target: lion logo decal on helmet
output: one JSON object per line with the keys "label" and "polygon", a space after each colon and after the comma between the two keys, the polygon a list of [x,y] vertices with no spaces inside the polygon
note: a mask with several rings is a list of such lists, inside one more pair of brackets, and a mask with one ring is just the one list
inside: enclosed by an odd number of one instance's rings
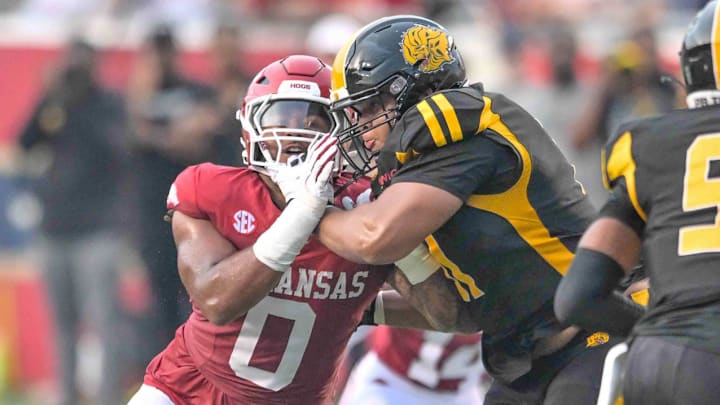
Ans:
{"label": "lion logo decal on helmet", "polygon": [[404,58],[407,63],[414,66],[418,61],[422,61],[419,70],[426,73],[433,72],[439,70],[443,64],[454,61],[454,59],[450,54],[450,50],[452,43],[452,39],[446,32],[421,25],[416,25],[403,33],[401,44]]}

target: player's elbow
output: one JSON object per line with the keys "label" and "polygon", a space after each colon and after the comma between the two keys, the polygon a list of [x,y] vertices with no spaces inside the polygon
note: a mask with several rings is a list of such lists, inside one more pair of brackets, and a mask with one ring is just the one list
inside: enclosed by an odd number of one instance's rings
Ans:
{"label": "player's elbow", "polygon": [[388,257],[388,255],[383,251],[383,247],[379,245],[374,240],[363,240],[357,247],[356,253],[363,263],[374,265],[381,265],[393,263],[393,259]]}
{"label": "player's elbow", "polygon": [[210,323],[217,325],[226,325],[232,322],[242,315],[246,313],[247,311],[240,308],[236,305],[230,305],[229,300],[214,296],[205,299],[201,302],[197,304],[201,312]]}
{"label": "player's elbow", "polygon": [[416,246],[421,242],[421,240],[414,244],[404,241],[404,235],[400,232],[395,231],[391,226],[371,221],[365,223],[364,231],[360,233],[360,237],[357,244],[356,253],[364,263],[375,265],[381,265],[393,263],[398,260],[403,258]]}
{"label": "player's elbow", "polygon": [[567,325],[574,324],[578,324],[579,320],[583,319],[583,315],[589,310],[588,304],[592,305],[591,297],[583,296],[580,291],[576,291],[570,286],[561,283],[556,292],[554,299],[554,310],[556,318],[562,323]]}
{"label": "player's elbow", "polygon": [[198,304],[202,313],[210,323],[217,325],[225,325],[232,321],[235,318],[221,301],[216,297],[211,297]]}
{"label": "player's elbow", "polygon": [[378,265],[383,265],[395,262],[391,255],[388,255],[387,248],[382,245],[382,235],[375,233],[365,233],[365,235],[360,239],[356,249],[356,253],[362,261],[367,264]]}

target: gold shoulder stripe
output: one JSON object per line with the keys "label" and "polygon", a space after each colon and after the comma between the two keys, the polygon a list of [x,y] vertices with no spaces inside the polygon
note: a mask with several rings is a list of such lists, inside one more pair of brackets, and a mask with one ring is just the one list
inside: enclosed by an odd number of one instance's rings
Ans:
{"label": "gold shoulder stripe", "polygon": [[455,284],[459,294],[465,302],[470,302],[470,299],[477,299],[484,295],[484,292],[478,288],[473,278],[469,275],[463,272],[456,263],[452,262],[444,253],[435,239],[431,234],[425,240],[428,245],[429,253],[440,262],[440,264],[444,267],[446,276],[447,277],[449,269],[451,277]]}
{"label": "gold shoulder stripe", "polygon": [[425,123],[429,130],[434,142],[437,147],[442,147],[447,143],[441,127],[437,118],[427,100],[424,100],[417,105],[418,110],[424,118]]}
{"label": "gold shoulder stripe", "polygon": [[467,204],[478,209],[494,213],[502,217],[511,224],[521,238],[560,274],[565,275],[574,255],[557,237],[552,236],[531,204],[527,193],[533,164],[529,152],[502,120],[499,114],[492,111],[492,100],[487,96],[482,96],[485,103],[480,119],[478,134],[487,129],[491,129],[504,138],[518,151],[522,160],[522,171],[519,179],[512,187],[503,193],[487,195],[472,195],[468,200]]}
{"label": "gold shoulder stripe", "polygon": [[463,135],[461,126],[454,108],[444,94],[437,94],[431,97],[431,98],[437,105],[441,111],[446,122],[453,142],[457,142],[463,140]]}
{"label": "gold shoulder stripe", "polygon": [[632,156],[632,138],[631,134],[628,130],[619,138],[613,146],[608,159],[606,170],[609,181],[613,181],[622,176],[625,178],[627,190],[633,206],[638,215],[645,221],[647,221],[647,215],[640,205],[637,197],[636,180],[635,175],[636,165]]}

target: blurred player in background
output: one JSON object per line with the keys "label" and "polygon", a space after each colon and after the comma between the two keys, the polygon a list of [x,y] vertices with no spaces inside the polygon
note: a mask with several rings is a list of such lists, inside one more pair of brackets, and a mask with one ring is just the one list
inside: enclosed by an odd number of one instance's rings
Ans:
{"label": "blurred player in background", "polygon": [[[642,248],[652,293],[648,311],[633,328],[622,391],[626,404],[720,404],[720,301],[720,226],[718,220],[720,201],[720,64],[717,53],[720,48],[720,1],[711,1],[699,12],[686,33],[680,53],[680,61],[686,86],[688,109],[623,124],[606,145],[604,168],[607,183],[612,189],[612,196],[581,240],[575,260],[557,291],[555,309],[559,318],[586,327],[604,328],[623,314],[597,311],[612,295],[612,289],[637,261]],[[638,317],[630,317],[622,322],[633,324]]]}
{"label": "blurred player in background", "polygon": [[[189,167],[176,178],[166,202],[178,251],[178,266],[181,278],[192,299],[193,312],[166,349],[148,365],[143,385],[129,404],[326,404],[332,402],[334,375],[347,341],[370,305],[373,321],[396,320],[403,325],[429,326],[418,312],[411,309],[391,315],[395,300],[375,297],[386,279],[397,286],[404,278],[390,266],[376,267],[353,264],[330,252],[311,235],[334,192],[329,180],[337,174],[337,141],[329,134],[338,123],[329,111],[330,68],[313,56],[294,55],[268,65],[251,82],[242,107],[243,137],[248,169],[204,164]],[[274,180],[278,169],[290,160],[314,167],[292,195],[287,179]],[[369,182],[348,184],[334,197],[337,205],[355,206],[368,192]],[[281,180],[286,187],[283,193],[279,186]]]}
{"label": "blurred player in background", "polygon": [[352,371],[340,401],[340,405],[367,404],[407,404],[420,405],[443,404],[448,405],[457,404],[478,405],[483,403],[483,397],[490,379],[484,372],[481,359],[481,334],[459,335],[430,331],[379,326],[369,332],[365,342],[369,349]]}
{"label": "blurred player in background", "polygon": [[[121,378],[129,364],[123,356],[125,346],[121,334],[123,323],[117,292],[119,271],[126,256],[123,221],[128,197],[124,185],[127,180],[129,164],[125,122],[126,116],[121,97],[103,86],[97,79],[99,55],[87,42],[77,39],[69,44],[57,70],[19,138],[19,144],[26,152],[27,163],[48,169],[32,184],[44,208],[38,251],[57,333],[52,338],[58,354],[58,374],[62,397],[59,404],[74,405],[81,402],[82,387],[78,378],[78,353],[82,353],[82,346],[78,344],[79,337],[97,335],[102,352],[102,371],[97,397],[109,403],[118,403],[122,397]],[[46,158],[47,164],[37,164]]]}
{"label": "blurred player in background", "polygon": [[137,247],[148,273],[151,289],[155,300],[154,313],[157,317],[157,323],[149,342],[156,346],[152,348],[154,353],[170,341],[177,327],[186,319],[190,312],[187,295],[177,274],[176,254],[170,230],[162,221],[164,211],[163,206],[168,186],[182,170],[192,164],[211,160],[217,123],[213,90],[208,86],[187,78],[179,69],[179,49],[174,31],[169,25],[158,25],[146,38],[135,62],[128,84],[127,95],[132,151],[132,165],[136,203],[135,222]]}

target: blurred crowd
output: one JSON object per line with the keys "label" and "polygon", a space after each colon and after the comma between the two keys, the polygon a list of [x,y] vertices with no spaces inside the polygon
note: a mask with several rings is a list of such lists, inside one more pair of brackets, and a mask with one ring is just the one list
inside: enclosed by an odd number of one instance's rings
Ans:
{"label": "blurred crowd", "polygon": [[[702,0],[483,0],[281,0],[5,0],[0,2],[0,53],[24,49],[59,49],[35,79],[37,94],[22,115],[3,118],[21,124],[0,126],[18,130],[0,134],[0,278],[8,261],[23,258],[41,275],[54,328],[52,340],[57,357],[53,398],[71,405],[94,396],[119,404],[137,383],[150,356],[166,345],[190,309],[178,276],[169,225],[163,222],[166,194],[173,179],[186,166],[205,161],[229,165],[241,165],[240,124],[234,118],[251,73],[266,62],[252,59],[295,53],[315,54],[329,63],[346,38],[363,24],[386,14],[416,14],[430,17],[448,26],[465,57],[471,81],[484,81],[487,90],[502,92],[519,102],[541,122],[576,167],[576,175],[597,207],[604,202],[599,151],[604,139],[625,119],[666,112],[684,101],[683,89],[675,83],[680,38],[691,16],[706,2]],[[107,83],[98,69],[110,51],[130,52],[132,61],[119,82]],[[96,341],[103,355],[94,387],[89,388],[77,361],[88,348],[87,335]],[[204,60],[192,69],[184,69],[188,55]],[[13,94],[13,77],[3,77],[5,94]],[[23,391],[23,387],[6,375],[10,391]],[[137,293],[133,280],[148,288],[147,294]],[[0,403],[6,393],[7,384],[0,380]],[[137,302],[146,296],[145,307]]]}

